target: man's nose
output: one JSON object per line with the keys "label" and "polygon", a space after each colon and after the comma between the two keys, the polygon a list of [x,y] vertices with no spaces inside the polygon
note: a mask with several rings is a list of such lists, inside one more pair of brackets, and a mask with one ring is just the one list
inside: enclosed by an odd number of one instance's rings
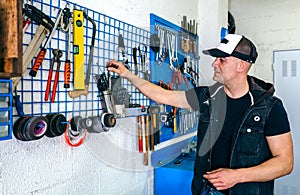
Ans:
{"label": "man's nose", "polygon": [[217,67],[219,64],[220,60],[221,59],[217,58],[213,61],[212,66],[213,67]]}

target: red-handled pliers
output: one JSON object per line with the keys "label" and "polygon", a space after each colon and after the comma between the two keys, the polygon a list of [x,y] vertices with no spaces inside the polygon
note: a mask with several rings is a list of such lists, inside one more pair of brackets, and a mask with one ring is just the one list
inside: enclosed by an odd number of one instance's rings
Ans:
{"label": "red-handled pliers", "polygon": [[55,78],[52,91],[51,98],[51,102],[53,103],[55,99],[57,85],[58,83],[60,67],[61,63],[60,58],[61,58],[63,54],[61,50],[57,49],[53,49],[52,52],[54,56],[53,57],[51,61],[51,63],[49,71],[47,84],[46,89],[44,101],[48,101],[50,90],[52,75],[55,62],[56,64],[57,62],[57,67],[56,71]]}

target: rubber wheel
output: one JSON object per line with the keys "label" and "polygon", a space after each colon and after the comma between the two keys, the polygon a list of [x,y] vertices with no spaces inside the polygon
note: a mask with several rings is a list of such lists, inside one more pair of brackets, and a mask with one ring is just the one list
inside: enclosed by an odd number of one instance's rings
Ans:
{"label": "rubber wheel", "polygon": [[51,128],[53,124],[53,126],[55,126],[57,132],[56,136],[60,136],[61,135],[65,132],[67,123],[67,121],[64,115],[60,114],[58,114],[53,117],[51,122],[53,122],[50,125]]}
{"label": "rubber wheel", "polygon": [[13,126],[13,133],[16,139],[23,141],[28,141],[23,135],[23,128],[25,124],[31,117],[32,116],[23,116],[19,118],[15,122]]}
{"label": "rubber wheel", "polygon": [[103,122],[104,126],[110,128],[115,126],[116,122],[116,120],[113,114],[105,114],[103,117]]}
{"label": "rubber wheel", "polygon": [[55,137],[55,132],[53,132],[53,129],[51,127],[51,121],[55,114],[51,113],[53,114],[47,114],[46,117],[48,119],[49,123],[49,125],[45,134],[47,137]]}
{"label": "rubber wheel", "polygon": [[46,116],[49,122],[49,126],[45,135],[48,137],[53,137],[62,135],[65,132],[66,128],[66,123],[67,121],[65,117],[61,114],[49,114]]}
{"label": "rubber wheel", "polygon": [[46,132],[48,127],[49,123],[48,119],[44,116],[33,116],[26,122],[24,127],[23,130],[23,136],[28,140],[36,140],[42,138]]}

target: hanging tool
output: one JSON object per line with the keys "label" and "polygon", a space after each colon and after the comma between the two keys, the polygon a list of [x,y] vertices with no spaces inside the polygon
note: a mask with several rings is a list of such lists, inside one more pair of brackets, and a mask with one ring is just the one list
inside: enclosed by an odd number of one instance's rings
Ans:
{"label": "hanging tool", "polygon": [[45,43],[42,48],[38,54],[38,55],[30,72],[29,73],[30,76],[35,77],[39,68],[41,65],[44,59],[46,52],[46,51],[51,40],[59,23],[61,17],[63,12],[61,8],[58,12],[57,16],[56,21],[52,30]]}
{"label": "hanging tool", "polygon": [[57,85],[58,85],[59,74],[61,62],[60,59],[61,58],[63,54],[61,50],[57,49],[53,49],[52,52],[54,56],[53,57],[51,61],[50,69],[49,71],[47,84],[46,89],[44,101],[48,101],[50,91],[52,76],[54,65],[56,63],[57,63],[57,67],[56,71],[55,78],[52,91],[51,98],[51,102],[53,103],[55,99]]}
{"label": "hanging tool", "polygon": [[125,47],[124,40],[121,33],[120,35],[119,33],[118,38],[118,46],[114,54],[114,55],[113,59],[118,60],[118,55],[120,51],[122,55],[122,62],[124,66],[128,69],[130,69],[128,62],[128,57]]}
{"label": "hanging tool", "polygon": [[138,150],[141,154],[143,151],[143,140],[142,131],[143,127],[142,129],[143,124],[142,120],[142,116],[137,116],[138,133]]}
{"label": "hanging tool", "polygon": [[164,62],[167,56],[168,56],[168,52],[166,48],[167,48],[166,45],[167,44],[166,41],[166,29],[159,25],[155,25],[155,29],[156,28],[158,32],[157,34],[159,42],[159,47],[158,45],[159,49],[158,52],[156,54],[156,60],[158,65],[159,65]]}
{"label": "hanging tool", "polygon": [[[60,30],[66,33],[66,40],[67,38],[66,47],[67,48],[66,55],[64,71],[64,88],[68,88],[70,87],[70,83],[71,65],[70,57],[71,43],[71,32],[70,28],[72,21],[72,15],[69,7],[65,7],[63,10],[63,17],[60,18],[60,22],[59,27]],[[65,6],[69,6],[68,4]]]}
{"label": "hanging tool", "polygon": [[137,49],[135,46],[133,49],[133,54],[134,68],[134,72],[135,70],[134,74],[137,75],[138,74],[138,70],[137,57]]}
{"label": "hanging tool", "polygon": [[149,162],[149,115],[145,115],[144,118],[145,127],[144,138],[145,144],[144,159],[143,164],[146,166],[148,166]]}
{"label": "hanging tool", "polygon": [[70,81],[71,67],[70,54],[71,38],[70,39],[71,35],[71,30],[69,29],[67,33],[67,43],[66,48],[67,48],[65,64],[64,73],[64,88],[70,88]]}
{"label": "hanging tool", "polygon": [[150,71],[148,66],[149,62],[148,58],[147,57],[147,46],[145,44],[141,43],[140,43],[138,47],[139,54],[141,62],[141,71],[144,75],[144,79],[149,81],[150,79]]}
{"label": "hanging tool", "polygon": [[53,27],[54,27],[54,23],[48,15],[47,15],[37,8],[36,7],[29,4],[25,4],[24,8],[22,10],[23,17],[25,20],[23,24],[23,31],[25,27],[30,24],[31,21],[33,21],[39,25],[42,25],[50,31],[52,31]]}
{"label": "hanging tool", "polygon": [[[42,42],[43,42],[49,32],[48,28],[47,30],[43,25],[40,25],[37,29],[34,36],[33,37],[29,44],[26,48],[23,54],[23,62],[22,67],[23,73],[24,75],[28,68],[30,64],[30,63],[35,55],[38,51]],[[12,78],[13,84],[13,89],[15,89],[22,77],[14,77]]]}
{"label": "hanging tool", "polygon": [[115,116],[115,112],[113,108],[113,99],[110,90],[110,84],[105,74],[106,73],[103,73],[99,75],[95,75],[94,79],[95,79],[97,83],[97,87],[99,92],[99,96],[101,101],[101,106],[103,110],[103,111],[100,116],[101,122],[101,129],[97,130],[100,131],[103,129],[105,131],[106,131],[115,126],[116,122]]}
{"label": "hanging tool", "polygon": [[[38,52],[40,46],[46,37],[49,32],[53,30],[54,24],[54,23],[50,18],[49,16],[45,14],[40,10],[33,6],[28,4],[25,4],[25,9],[24,7],[22,11],[23,13],[23,32],[25,32],[27,27],[30,25],[31,21],[34,21],[38,26],[32,39],[29,44],[26,48],[23,54],[23,62],[22,67],[23,73],[24,75],[33,58]],[[13,84],[13,89],[15,89],[17,85],[20,81],[22,77],[14,77],[12,78]]]}
{"label": "hanging tool", "polygon": [[30,18],[23,15],[23,22],[22,29],[24,35],[27,30],[31,22]]}
{"label": "hanging tool", "polygon": [[173,63],[178,61],[177,52],[178,54],[177,49],[177,37],[176,33],[169,31],[167,31],[166,34],[167,46],[167,50],[169,53],[169,59],[170,69],[173,70],[175,69],[175,67]]}
{"label": "hanging tool", "polygon": [[83,90],[85,89],[84,82],[84,21],[83,23],[84,18],[83,11],[81,10],[74,9],[73,12],[73,42],[74,62],[74,81],[73,79],[74,85],[74,90]]}
{"label": "hanging tool", "polygon": [[15,95],[13,96],[14,100],[14,105],[15,103],[16,110],[18,114],[19,117],[24,116],[23,105],[20,99],[20,95],[17,94],[17,90],[15,89],[14,91]]}
{"label": "hanging tool", "polygon": [[[96,25],[93,19],[88,16],[84,11],[83,13],[84,17],[90,22],[92,23],[93,29],[92,38],[91,43],[89,48],[90,48],[89,54],[88,63],[85,80],[84,81],[85,86],[83,90],[76,90],[75,86],[74,87],[75,90],[73,91],[69,91],[68,93],[71,98],[75,98],[81,96],[79,95],[83,95],[87,96],[89,91],[88,91],[90,79],[92,63],[93,63],[93,59],[95,40],[96,34],[97,28],[96,30]],[[76,77],[74,75],[74,85],[75,85],[75,81]],[[75,64],[75,61],[74,62]]]}

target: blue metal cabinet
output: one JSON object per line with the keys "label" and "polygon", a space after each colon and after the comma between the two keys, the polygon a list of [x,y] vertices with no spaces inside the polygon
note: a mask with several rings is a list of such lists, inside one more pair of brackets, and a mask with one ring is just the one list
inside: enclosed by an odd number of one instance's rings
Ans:
{"label": "blue metal cabinet", "polygon": [[154,172],[154,194],[157,195],[166,195],[170,194],[175,195],[190,195],[192,194],[191,189],[191,184],[193,176],[193,170],[195,155],[194,153],[188,154],[182,154],[177,158],[171,162],[163,166],[156,168]]}

